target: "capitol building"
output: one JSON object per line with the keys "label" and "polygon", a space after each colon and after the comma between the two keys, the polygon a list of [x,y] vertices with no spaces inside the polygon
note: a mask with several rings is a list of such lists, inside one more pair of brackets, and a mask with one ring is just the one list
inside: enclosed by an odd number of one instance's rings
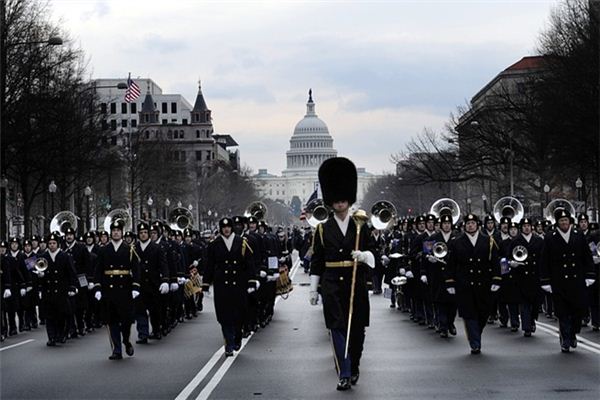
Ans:
{"label": "capitol building", "polygon": [[[333,139],[325,122],[317,116],[311,90],[306,107],[306,115],[296,125],[290,141],[290,147],[286,154],[287,166],[280,176],[271,174],[265,169],[259,169],[257,174],[252,177],[262,197],[290,205],[296,196],[303,206],[318,186],[318,169],[323,161],[338,156],[337,150],[334,148]],[[378,177],[369,173],[363,168],[357,167],[358,176],[357,193],[357,205],[360,203],[370,183]]]}

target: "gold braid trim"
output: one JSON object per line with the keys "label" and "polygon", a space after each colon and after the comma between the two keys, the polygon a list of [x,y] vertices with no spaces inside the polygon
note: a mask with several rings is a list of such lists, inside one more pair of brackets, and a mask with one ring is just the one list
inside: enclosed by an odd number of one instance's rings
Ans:
{"label": "gold braid trim", "polygon": [[253,251],[251,247],[248,243],[246,238],[243,238],[242,255],[243,257],[245,254],[245,250],[246,248],[251,252],[249,253],[253,254]]}
{"label": "gold braid trim", "polygon": [[130,263],[133,259],[134,254],[135,256],[138,260],[138,262],[141,262],[141,258],[137,253],[135,249],[135,245],[131,244],[133,245],[130,245]]}
{"label": "gold braid trim", "polygon": [[321,242],[322,247],[324,247],[323,232],[323,228],[322,223],[317,226],[317,230],[319,234]]}

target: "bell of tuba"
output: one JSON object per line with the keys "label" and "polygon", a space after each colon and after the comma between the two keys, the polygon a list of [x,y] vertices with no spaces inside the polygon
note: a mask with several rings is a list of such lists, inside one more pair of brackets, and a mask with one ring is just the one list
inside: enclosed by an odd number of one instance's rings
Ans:
{"label": "bell of tuba", "polygon": [[131,231],[132,227],[132,220],[130,215],[128,211],[124,209],[114,209],[106,216],[103,225],[105,231],[110,233],[110,227],[112,223],[117,221],[121,221],[123,225],[123,231]]}
{"label": "bell of tuba", "polygon": [[306,213],[308,216],[307,221],[311,227],[316,228],[319,224],[327,221],[329,217],[331,211],[329,207],[325,205],[323,199],[318,198],[311,201],[306,205]]}
{"label": "bell of tuba", "polygon": [[553,199],[547,206],[544,210],[544,218],[548,220],[553,224],[557,223],[556,222],[554,215],[556,211],[560,209],[564,209],[570,212],[571,216],[575,217],[575,209],[573,205],[568,201],[564,199]]}
{"label": "bell of tuba", "polygon": [[524,215],[524,210],[523,206],[519,200],[513,197],[507,196],[498,200],[495,204],[493,210],[493,214],[496,221],[499,222],[502,217],[507,217],[511,219],[511,222],[519,223]]}
{"label": "bell of tuba", "polygon": [[184,230],[192,227],[194,222],[192,213],[186,208],[181,207],[177,207],[170,212],[168,220],[169,227],[173,230]]}
{"label": "bell of tuba", "polygon": [[44,272],[48,267],[48,260],[47,262],[46,258],[40,257],[38,258],[37,258],[35,262],[34,267],[38,272]]}
{"label": "bell of tuba", "polygon": [[526,247],[521,245],[520,245],[513,247],[512,256],[513,260],[514,260],[518,262],[522,262],[526,260],[528,256],[528,251]]}
{"label": "bell of tuba", "polygon": [[444,242],[437,242],[433,244],[432,252],[433,256],[441,260],[448,254],[448,248],[446,243]]}
{"label": "bell of tuba", "polygon": [[62,237],[64,236],[67,229],[70,228],[77,230],[78,225],[77,218],[72,212],[68,211],[61,211],[55,215],[51,221],[50,226],[50,232],[54,232],[58,231]]}
{"label": "bell of tuba", "polygon": [[255,201],[250,204],[246,209],[243,214],[246,218],[251,216],[255,218],[260,221],[265,219],[267,215],[268,210],[266,205],[259,201]]}
{"label": "bell of tuba", "polygon": [[385,200],[381,200],[376,202],[371,209],[371,223],[375,229],[382,230],[386,229],[395,224],[395,221],[397,217],[397,212],[395,206],[390,202]]}
{"label": "bell of tuba", "polygon": [[438,220],[441,216],[446,215],[451,216],[453,224],[456,224],[460,218],[461,213],[460,208],[457,202],[452,199],[448,198],[441,198],[434,202],[430,209],[430,214],[434,215]]}

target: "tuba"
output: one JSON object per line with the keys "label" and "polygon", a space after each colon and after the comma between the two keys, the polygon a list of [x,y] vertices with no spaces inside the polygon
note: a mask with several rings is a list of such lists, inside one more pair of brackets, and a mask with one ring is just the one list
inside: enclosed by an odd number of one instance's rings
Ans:
{"label": "tuba", "polygon": [[370,220],[372,225],[375,229],[382,230],[386,229],[395,224],[395,221],[397,217],[396,209],[392,203],[386,200],[382,200],[377,202],[372,206],[371,211],[371,216]]}
{"label": "tuba", "polygon": [[37,258],[34,264],[34,268],[39,272],[44,272],[48,267],[48,260],[47,262],[46,258],[40,257],[38,258]]}
{"label": "tuba", "polygon": [[311,227],[316,228],[319,224],[327,221],[329,217],[330,211],[331,211],[329,207],[325,205],[323,199],[314,199],[306,205],[306,213],[310,215],[307,221]]}
{"label": "tuba", "polygon": [[507,196],[498,200],[495,204],[493,210],[493,214],[496,221],[499,222],[501,218],[506,217],[510,218],[512,222],[519,223],[524,215],[524,210],[523,206],[519,200],[513,197]]}
{"label": "tuba", "polygon": [[193,216],[190,210],[186,208],[181,207],[177,207],[169,213],[168,223],[169,227],[173,230],[180,230],[182,231],[193,226]]}
{"label": "tuba", "polygon": [[452,199],[448,198],[441,198],[434,202],[430,209],[429,213],[433,215],[439,219],[442,215],[447,215],[451,216],[453,225],[457,223],[460,217],[460,208],[457,202]]}
{"label": "tuba", "polygon": [[254,217],[260,221],[265,219],[267,215],[268,210],[266,205],[259,201],[255,201],[248,206],[244,212],[243,217]]}
{"label": "tuba", "polygon": [[130,215],[128,211],[124,209],[114,209],[106,216],[103,225],[105,231],[110,233],[110,227],[113,222],[121,221],[123,225],[123,232],[132,230],[132,220]]}
{"label": "tuba", "polygon": [[70,228],[77,230],[78,225],[77,218],[72,212],[68,211],[61,211],[55,215],[51,221],[50,226],[50,232],[54,232],[58,231],[62,237],[64,236],[67,229]]}
{"label": "tuba", "polygon": [[524,262],[527,259],[528,255],[528,251],[526,247],[521,245],[518,245],[513,248],[512,253],[512,258],[516,261],[520,263]]}
{"label": "tuba", "polygon": [[559,209],[564,209],[570,212],[571,216],[575,216],[575,209],[573,205],[568,201],[564,199],[553,199],[547,206],[544,210],[544,218],[548,220],[553,224],[557,223],[554,216],[555,211]]}

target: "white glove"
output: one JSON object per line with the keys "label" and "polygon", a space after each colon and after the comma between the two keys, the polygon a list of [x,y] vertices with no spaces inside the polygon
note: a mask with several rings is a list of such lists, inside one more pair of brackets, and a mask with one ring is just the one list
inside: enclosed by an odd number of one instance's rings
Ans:
{"label": "white glove", "polygon": [[594,254],[593,259],[594,264],[600,264],[600,255],[595,255]]}
{"label": "white glove", "polygon": [[407,271],[405,274],[406,277],[409,278],[414,278],[414,276],[412,272],[413,271]]}
{"label": "white glove", "polygon": [[138,293],[140,292],[136,290],[132,290],[132,298],[134,299],[138,297],[140,293]]}
{"label": "white glove", "polygon": [[77,294],[73,291],[68,291],[68,293],[67,293],[69,297],[72,297],[76,295]]}
{"label": "white glove", "polygon": [[94,286],[93,282],[88,282],[88,290],[93,290]]}
{"label": "white glove", "polygon": [[405,275],[406,273],[406,272],[405,268],[400,268],[399,270],[399,274],[401,275]]}
{"label": "white glove", "polygon": [[177,278],[177,282],[180,286],[181,285],[185,284],[185,280],[186,281],[184,277],[179,277]]}
{"label": "white glove", "polygon": [[253,287],[251,287],[247,289],[247,293],[250,294],[256,291],[257,290]]}
{"label": "white glove", "polygon": [[34,272],[38,274],[36,275],[40,278],[43,278],[45,276],[45,272],[43,271],[36,271]]}
{"label": "white glove", "polygon": [[177,291],[179,287],[180,286],[176,283],[171,283],[170,286],[170,291],[173,292]]}
{"label": "white glove", "polygon": [[192,266],[197,267],[199,264],[197,260],[194,260],[192,264]]}
{"label": "white glove", "polygon": [[509,262],[508,260],[508,265],[512,268],[513,268],[517,267],[521,265],[522,264],[514,260],[510,260]]}
{"label": "white glove", "polygon": [[169,291],[169,284],[165,282],[163,282],[159,287],[159,292],[162,294],[167,294]]}
{"label": "white glove", "polygon": [[314,306],[318,304],[318,287],[320,279],[320,275],[310,275],[310,285],[309,300],[310,304]]}
{"label": "white glove", "polygon": [[279,278],[274,276],[276,275],[274,274],[267,277],[267,282],[273,282],[277,280]]}
{"label": "white glove", "polygon": [[439,261],[437,257],[434,256],[429,254],[429,255],[426,256],[427,260],[431,263],[437,263]]}
{"label": "white glove", "polygon": [[42,292],[40,292],[42,291],[38,292],[38,295],[39,299],[42,299]]}
{"label": "white glove", "polygon": [[588,287],[594,284],[595,280],[593,279],[585,279],[586,287]]}
{"label": "white glove", "polygon": [[423,275],[422,275],[420,279],[421,279],[422,283],[427,284],[428,284],[427,276]]}
{"label": "white glove", "polygon": [[12,296],[11,290],[9,289],[5,289],[5,290],[3,294],[3,298],[6,299]]}
{"label": "white glove", "polygon": [[100,291],[97,291],[94,296],[97,301],[100,301],[102,297],[102,295]]}
{"label": "white glove", "polygon": [[384,254],[381,258],[381,261],[384,266],[387,266],[388,265],[390,261],[389,257],[388,257],[385,255]]}
{"label": "white glove", "polygon": [[259,275],[261,278],[265,278],[267,276],[267,272],[263,270],[261,270],[259,274]]}
{"label": "white glove", "polygon": [[30,292],[33,288],[34,287],[29,286],[26,288],[26,292]]}
{"label": "white glove", "polygon": [[492,284],[491,287],[490,291],[491,290],[493,292],[495,292],[499,290],[500,288],[500,286],[498,285]]}
{"label": "white glove", "polygon": [[20,294],[22,297],[26,295],[26,289],[22,288],[24,289],[20,289]]}
{"label": "white glove", "polygon": [[367,263],[368,259],[367,253],[359,250],[355,250],[351,252],[352,258],[356,260],[361,263]]}
{"label": "white glove", "polygon": [[549,293],[552,293],[552,290],[551,285],[543,285],[541,286],[542,290],[543,290]]}
{"label": "white glove", "polygon": [[449,294],[451,295],[455,295],[455,289],[454,287],[450,287],[446,289]]}

